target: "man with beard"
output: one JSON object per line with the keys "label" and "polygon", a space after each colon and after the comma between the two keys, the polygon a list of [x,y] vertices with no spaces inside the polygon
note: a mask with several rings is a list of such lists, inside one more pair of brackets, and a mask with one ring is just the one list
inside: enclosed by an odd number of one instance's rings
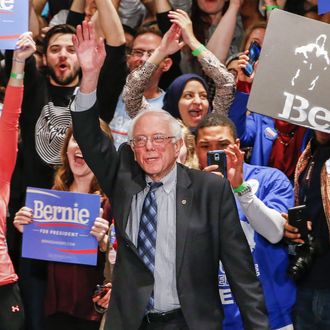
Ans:
{"label": "man with beard", "polygon": [[[71,118],[68,106],[80,80],[80,67],[73,44],[72,38],[76,31],[72,26],[65,24],[55,26],[48,31],[44,40],[43,70],[38,69],[33,55],[26,61],[24,98],[23,103],[21,121],[22,152],[23,166],[21,174],[24,180],[22,191],[28,186],[44,188],[52,188],[54,168],[61,163],[60,152],[67,129],[71,124]],[[124,33],[118,16],[114,10],[109,10],[109,7],[113,6],[110,0],[97,2],[100,6],[99,11],[99,21],[105,36],[107,55],[98,84],[98,92],[103,111],[99,116],[105,120],[111,117],[115,108],[117,88],[121,90],[126,78],[120,79],[120,68],[113,68],[111,64],[118,55],[118,53],[125,52],[125,44]],[[43,261],[21,258],[20,265],[20,283],[26,315],[26,329],[41,330],[45,329],[44,322],[44,297],[47,285],[47,263]],[[86,26],[91,23],[83,22]]]}

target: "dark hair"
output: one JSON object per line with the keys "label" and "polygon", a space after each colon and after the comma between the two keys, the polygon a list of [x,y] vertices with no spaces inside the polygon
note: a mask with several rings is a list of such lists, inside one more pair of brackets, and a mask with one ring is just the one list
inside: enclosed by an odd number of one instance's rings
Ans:
{"label": "dark hair", "polygon": [[156,35],[162,38],[163,36],[162,32],[159,30],[158,26],[152,25],[150,26],[143,26],[138,29],[136,34],[134,38],[134,39],[141,35],[148,33],[151,33]]}
{"label": "dark hair", "polygon": [[76,29],[72,26],[68,24],[60,24],[54,26],[49,30],[47,32],[43,41],[43,50],[44,54],[46,54],[50,39],[51,39],[51,37],[57,34],[72,34],[72,35],[76,33]]}
{"label": "dark hair", "polygon": [[[197,0],[193,0],[192,2],[191,11],[191,19],[193,23],[193,31],[196,37],[201,43],[206,44],[206,39],[207,35],[206,32],[209,28],[211,25],[211,19],[210,15],[201,10],[198,5]],[[229,3],[225,2],[222,13],[224,14],[228,7]]]}
{"label": "dark hair", "polygon": [[135,38],[137,34],[137,30],[128,25],[122,24],[124,31],[125,32],[131,35]]}
{"label": "dark hair", "polygon": [[237,138],[237,133],[235,125],[232,120],[231,120],[227,117],[223,115],[216,113],[213,112],[208,114],[202,118],[202,119],[197,126],[195,132],[195,138],[197,141],[198,137],[198,133],[199,129],[200,129],[208,127],[214,127],[219,126],[224,127],[228,127],[230,130],[235,141]]}

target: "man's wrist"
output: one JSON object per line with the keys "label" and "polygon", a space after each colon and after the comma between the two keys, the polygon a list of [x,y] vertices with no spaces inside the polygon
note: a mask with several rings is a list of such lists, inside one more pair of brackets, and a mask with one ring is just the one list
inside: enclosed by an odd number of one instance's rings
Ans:
{"label": "man's wrist", "polygon": [[233,191],[236,193],[240,192],[242,190],[246,187],[246,182],[243,181],[240,185],[239,185],[234,188],[233,186]]}
{"label": "man's wrist", "polygon": [[233,189],[234,193],[241,197],[242,196],[243,196],[251,192],[252,190],[251,186],[246,182],[244,182],[238,187]]}

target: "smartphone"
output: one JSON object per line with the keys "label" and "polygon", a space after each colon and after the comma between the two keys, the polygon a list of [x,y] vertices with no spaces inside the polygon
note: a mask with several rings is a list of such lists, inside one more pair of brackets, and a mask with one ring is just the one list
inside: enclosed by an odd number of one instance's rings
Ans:
{"label": "smartphone", "polygon": [[251,76],[254,70],[254,66],[259,57],[261,51],[261,47],[256,41],[252,41],[249,47],[249,52],[248,57],[249,55],[249,61],[245,68],[243,70],[244,74],[249,77]]}
{"label": "smartphone", "polygon": [[97,295],[98,296],[101,298],[106,295],[106,294],[110,289],[110,287],[102,285],[98,285],[100,284],[96,285],[96,287],[92,296],[94,299]]}
{"label": "smartphone", "polygon": [[288,209],[288,220],[289,224],[297,228],[298,228],[300,234],[302,239],[306,240],[308,235],[307,218],[308,218],[306,205],[301,205]]}
{"label": "smartphone", "polygon": [[218,165],[218,169],[215,171],[221,172],[225,178],[226,176],[227,178],[227,166],[226,155],[224,151],[222,150],[214,150],[212,151],[208,151],[207,154],[207,160],[208,166],[213,165]]}

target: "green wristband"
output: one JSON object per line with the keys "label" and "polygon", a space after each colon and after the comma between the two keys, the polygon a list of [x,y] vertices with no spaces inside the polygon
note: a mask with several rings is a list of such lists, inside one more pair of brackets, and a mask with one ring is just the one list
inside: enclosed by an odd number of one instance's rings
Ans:
{"label": "green wristband", "polygon": [[200,55],[202,52],[206,50],[206,47],[202,44],[200,44],[199,47],[192,51],[192,55],[196,57]]}
{"label": "green wristband", "polygon": [[280,6],[276,5],[266,5],[266,12],[269,12],[273,10],[274,9],[280,9]]}
{"label": "green wristband", "polygon": [[235,193],[239,193],[243,191],[245,188],[246,190],[247,185],[244,181],[239,187],[233,189],[233,190]]}
{"label": "green wristband", "polygon": [[17,73],[11,72],[10,75],[10,77],[18,80],[23,80],[24,78],[24,73]]}

